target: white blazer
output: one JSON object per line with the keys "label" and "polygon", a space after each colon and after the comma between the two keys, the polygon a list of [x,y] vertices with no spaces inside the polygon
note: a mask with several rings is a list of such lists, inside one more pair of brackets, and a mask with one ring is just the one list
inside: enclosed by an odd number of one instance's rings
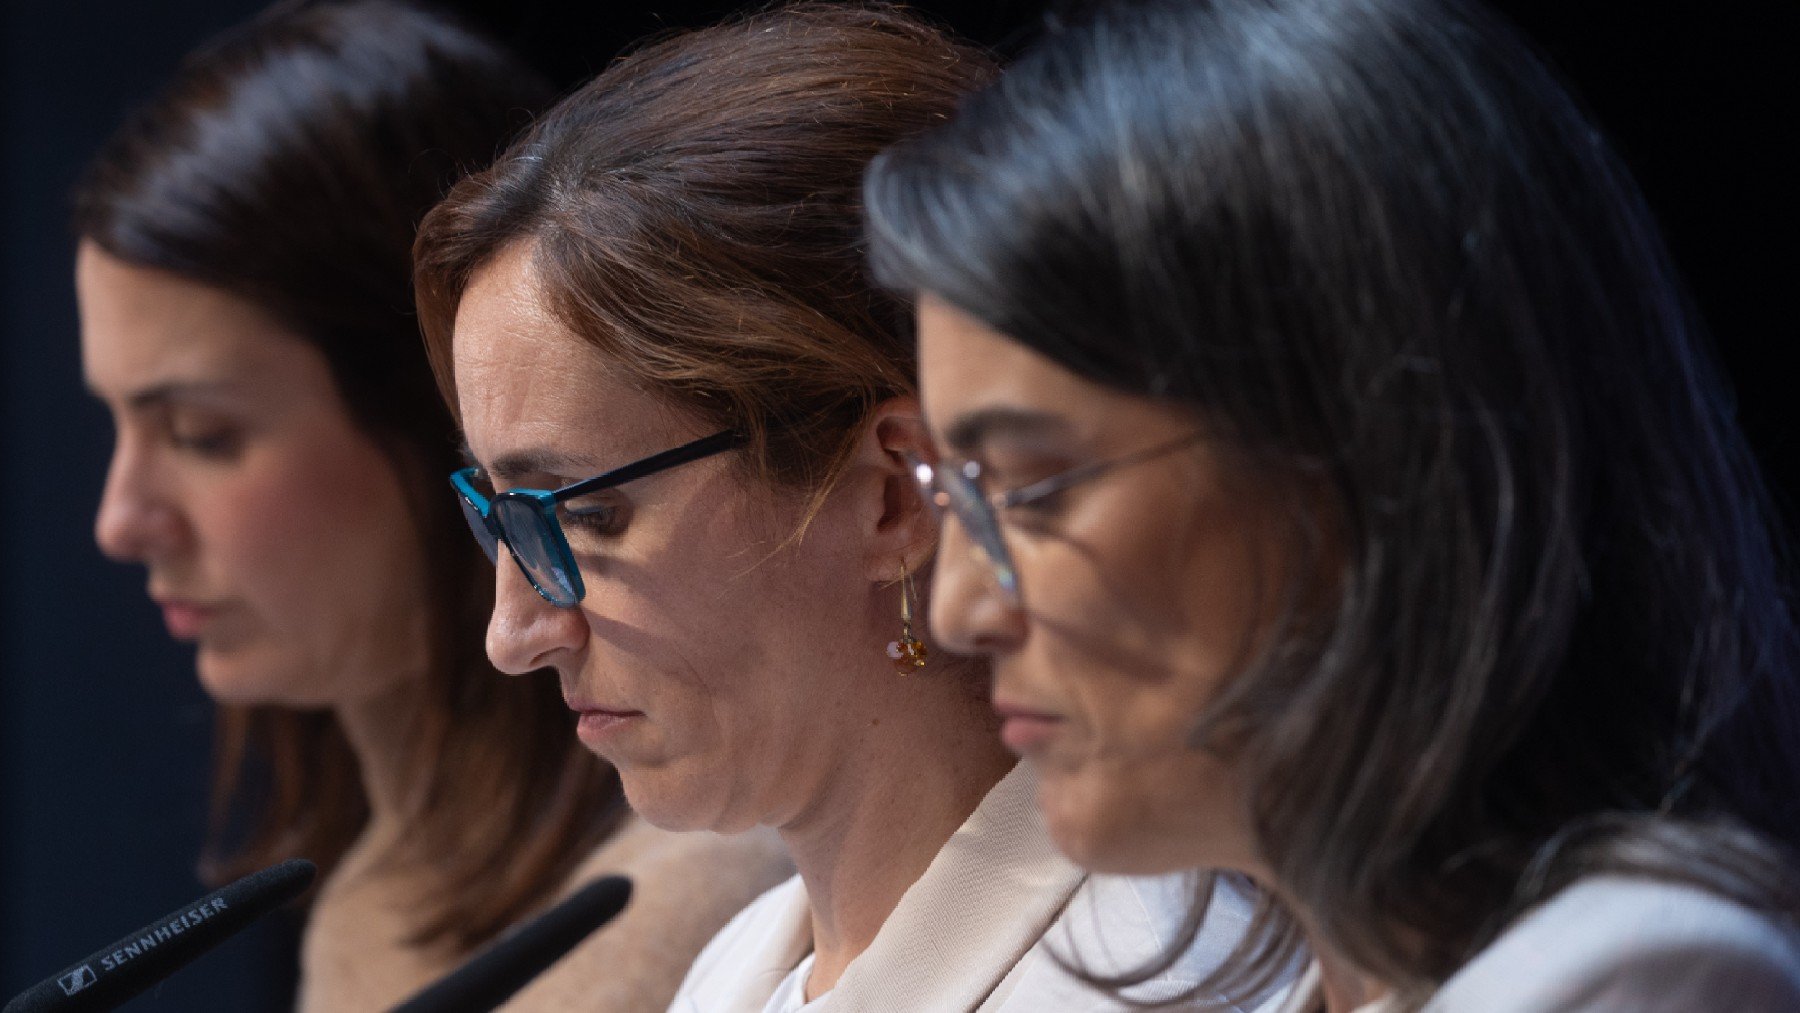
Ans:
{"label": "white blazer", "polygon": [[[803,1006],[807,1013],[1053,1013],[1127,1010],[1061,969],[1053,953],[1073,959],[1093,971],[1113,973],[1136,968],[1158,954],[1180,926],[1190,892],[1183,876],[1147,878],[1089,875],[1056,852],[1034,804],[1034,779],[1022,763],[997,784],[897,904],[868,949],[851,962],[834,988]],[[670,1008],[671,1013],[764,1013],[784,981],[812,952],[811,925],[806,889],[798,875],[761,896],[724,928],[697,958]],[[1251,909],[1249,890],[1230,880],[1221,883],[1201,936],[1173,969],[1129,993],[1140,998],[1174,995],[1215,967],[1242,937]]]}
{"label": "white blazer", "polygon": [[[1793,1013],[1800,1010],[1800,936],[1796,930],[1702,889],[1640,878],[1598,875],[1575,883],[1525,915],[1451,977],[1423,1006],[1424,1013],[1569,1013],[1598,1010],[1610,1013]],[[1316,964],[1295,988],[1282,1013],[1302,1013],[1321,1008]],[[1391,1013],[1401,1007],[1386,1000],[1363,1005],[1356,1013]]]}

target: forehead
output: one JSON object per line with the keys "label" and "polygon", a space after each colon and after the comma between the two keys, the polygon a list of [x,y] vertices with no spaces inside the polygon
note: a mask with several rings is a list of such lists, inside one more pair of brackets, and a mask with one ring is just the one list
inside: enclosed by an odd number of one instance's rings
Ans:
{"label": "forehead", "polygon": [[675,411],[639,387],[615,361],[571,330],[553,313],[533,262],[533,247],[522,243],[507,248],[474,274],[457,308],[451,348],[455,384],[466,440],[480,463],[521,451],[546,451],[587,462],[598,470],[633,452],[641,456],[664,448],[673,433],[685,432]]}
{"label": "forehead", "polygon": [[966,402],[988,398],[1019,399],[1040,390],[1048,394],[1073,390],[1078,378],[946,302],[927,293],[918,300],[917,311],[922,397],[927,403],[942,401],[949,405],[964,406]]}
{"label": "forehead", "polygon": [[1158,432],[1171,426],[1192,424],[1183,410],[1144,397],[1136,396],[1090,381],[928,293],[921,296],[917,305],[921,400],[932,428],[940,437],[957,427],[958,422],[978,414],[1028,412],[1055,421],[1058,430],[1080,439],[1104,443],[1135,431]]}
{"label": "forehead", "polygon": [[102,395],[120,395],[161,384],[200,380],[231,383],[278,377],[312,351],[251,302],[166,272],[130,265],[84,241],[77,255],[76,284],[80,314],[83,369],[90,387]]}

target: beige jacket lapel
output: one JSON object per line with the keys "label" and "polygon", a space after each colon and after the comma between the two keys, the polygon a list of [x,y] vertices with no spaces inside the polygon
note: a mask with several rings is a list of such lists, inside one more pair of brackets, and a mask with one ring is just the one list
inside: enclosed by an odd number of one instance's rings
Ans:
{"label": "beige jacket lapel", "polygon": [[908,890],[869,948],[852,963],[835,988],[808,1007],[809,1013],[888,1013],[895,1011],[953,1011],[998,1009],[1003,1000],[988,1003],[996,988],[1052,924],[1084,879],[1084,873],[1057,852],[1035,807],[1035,781],[1023,763],[1001,780],[946,844],[920,879]]}

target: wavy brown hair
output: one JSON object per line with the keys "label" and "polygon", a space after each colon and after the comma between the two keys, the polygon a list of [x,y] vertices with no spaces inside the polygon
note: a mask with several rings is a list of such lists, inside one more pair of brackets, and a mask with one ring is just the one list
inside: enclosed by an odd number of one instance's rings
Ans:
{"label": "wavy brown hair", "polygon": [[863,267],[859,184],[867,163],[886,145],[946,120],[960,97],[990,78],[995,68],[986,55],[887,5],[806,4],[776,9],[668,38],[626,56],[551,111],[487,170],[462,181],[422,224],[414,256],[420,319],[443,392],[455,404],[450,352],[456,308],[474,273],[515,242],[534,243],[536,268],[564,324],[665,401],[717,427],[743,430],[757,475],[824,497],[875,404],[912,390],[915,357],[905,304],[871,284]]}
{"label": "wavy brown hair", "polygon": [[[429,611],[430,658],[421,725],[409,745],[413,774],[402,860],[436,877],[417,909],[416,941],[470,950],[549,898],[613,828],[622,809],[615,776],[574,741],[565,707],[551,681],[503,678],[485,660],[481,637],[492,594],[491,571],[468,535],[443,477],[458,465],[454,425],[436,394],[411,308],[410,249],[417,221],[462,172],[480,167],[551,98],[550,87],[494,45],[441,18],[394,2],[279,6],[189,55],[166,91],[135,112],[98,155],[77,192],[76,231],[119,260],[176,274],[253,302],[322,353],[359,427],[387,453],[409,493],[414,536],[430,570],[419,606]],[[201,870],[215,882],[284,857],[306,856],[329,871],[365,826],[369,811],[354,755],[332,713],[221,705],[216,726],[214,830]]]}

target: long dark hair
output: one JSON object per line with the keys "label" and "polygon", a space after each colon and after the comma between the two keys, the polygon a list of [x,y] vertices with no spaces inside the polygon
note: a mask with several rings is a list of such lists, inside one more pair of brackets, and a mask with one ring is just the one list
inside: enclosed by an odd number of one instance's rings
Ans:
{"label": "long dark hair", "polygon": [[[1079,28],[1054,33],[945,127],[883,156],[865,187],[877,271],[898,289],[932,293],[1074,372],[1127,392],[1189,406],[1269,480],[1324,492],[1328,516],[1295,514],[1299,542],[1336,567],[1324,615],[1301,594],[1271,645],[1200,718],[1200,742],[1231,753],[1248,777],[1252,822],[1263,857],[1318,939],[1416,1002],[1523,910],[1579,876],[1610,870],[1696,884],[1784,917],[1800,909],[1792,850],[1800,844],[1800,706],[1795,631],[1769,499],[1655,226],[1624,169],[1570,97],[1510,27],[1473,5],[1435,0],[1215,0],[1116,7]],[[1245,944],[1268,958],[1272,928]]]}
{"label": "long dark hair", "polygon": [[[134,113],[96,157],[77,193],[76,227],[81,237],[127,263],[171,272],[254,302],[323,354],[357,424],[388,453],[410,494],[414,529],[428,564],[432,662],[423,725],[415,742],[409,861],[438,874],[437,889],[419,899],[417,939],[472,948],[551,895],[617,820],[617,781],[569,736],[567,713],[552,682],[503,678],[485,662],[481,635],[493,584],[442,481],[458,461],[454,426],[436,392],[412,311],[409,252],[417,222],[462,172],[481,167],[553,97],[548,86],[496,46],[439,17],[395,2],[278,6],[190,54],[165,92]],[[333,715],[263,707],[222,707],[217,724],[215,831],[202,872],[214,880],[292,854],[333,866],[366,823],[367,804],[349,747]],[[233,815],[244,833],[227,833]]]}

